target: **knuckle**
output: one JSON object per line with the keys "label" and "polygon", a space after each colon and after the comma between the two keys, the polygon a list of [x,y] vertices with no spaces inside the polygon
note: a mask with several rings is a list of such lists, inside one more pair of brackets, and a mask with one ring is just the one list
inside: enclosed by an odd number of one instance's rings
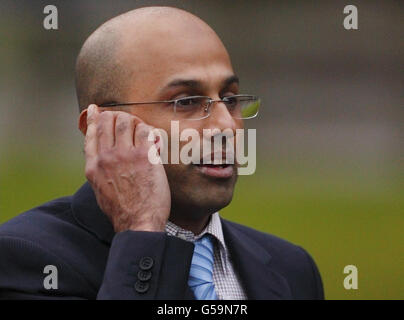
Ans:
{"label": "knuckle", "polygon": [[148,148],[146,147],[138,147],[135,149],[134,156],[137,160],[141,160],[148,159]]}
{"label": "knuckle", "polygon": [[103,123],[101,123],[97,126],[96,133],[97,138],[101,137],[102,136],[104,132],[104,128],[102,124]]}
{"label": "knuckle", "polygon": [[142,130],[151,131],[149,130],[153,129],[153,127],[143,122],[139,122],[141,123],[138,123],[138,127],[142,129]]}
{"label": "knuckle", "polygon": [[117,134],[121,134],[125,132],[128,127],[128,123],[126,122],[119,122],[118,124],[117,122],[116,128],[116,132]]}
{"label": "knuckle", "polygon": [[115,161],[115,157],[114,157],[109,153],[100,153],[97,160],[97,167],[104,169],[114,165]]}
{"label": "knuckle", "polygon": [[143,138],[147,138],[149,135],[150,130],[151,132],[151,127],[142,123],[140,123],[139,125],[138,123],[137,129],[136,129],[138,137]]}
{"label": "knuckle", "polygon": [[127,152],[117,152],[115,156],[115,159],[117,163],[122,163],[128,160],[126,159],[130,159],[131,154],[130,153],[130,152],[125,151]]}
{"label": "knuckle", "polygon": [[116,130],[117,134],[121,134],[126,131],[129,126],[129,121],[128,117],[127,117],[123,115],[119,115],[116,122]]}
{"label": "knuckle", "polygon": [[90,146],[91,141],[89,136],[86,136],[84,142],[84,152],[87,153]]}
{"label": "knuckle", "polygon": [[102,122],[107,120],[111,118],[112,116],[113,118],[113,116],[112,112],[108,111],[103,111],[99,116],[99,121]]}
{"label": "knuckle", "polygon": [[86,178],[90,181],[94,180],[95,175],[96,171],[94,167],[95,166],[89,165],[87,165],[85,169],[85,174]]}

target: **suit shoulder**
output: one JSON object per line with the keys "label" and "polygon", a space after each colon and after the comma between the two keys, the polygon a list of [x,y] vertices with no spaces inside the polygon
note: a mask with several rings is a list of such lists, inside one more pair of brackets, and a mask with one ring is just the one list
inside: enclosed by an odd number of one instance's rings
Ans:
{"label": "suit shoulder", "polygon": [[104,252],[105,246],[95,235],[83,228],[75,218],[71,206],[72,196],[68,196],[53,200],[31,209],[11,219],[0,226],[0,239],[18,239],[32,243],[49,251],[56,255],[63,256],[69,260],[74,260],[80,252],[85,251],[88,255],[97,254],[101,251]]}
{"label": "suit shoulder", "polygon": [[256,242],[265,248],[270,249],[271,253],[273,253],[278,251],[284,253],[290,252],[294,253],[298,252],[300,253],[302,249],[301,247],[287,240],[281,238],[277,236],[265,232],[259,231],[250,227],[233,222],[226,220],[226,223],[251,238]]}
{"label": "suit shoulder", "polygon": [[66,197],[62,197],[48,202],[24,212],[4,223],[0,227],[0,237],[11,236],[22,238],[25,238],[36,235],[34,234],[44,235],[49,228],[49,227],[61,225],[67,222],[71,222],[72,218],[70,213],[71,209],[70,205],[71,203],[71,196]]}
{"label": "suit shoulder", "polygon": [[[1,251],[0,260],[8,260],[5,264],[0,264],[0,275],[2,268],[15,270],[15,277],[19,277],[25,274],[29,275],[28,270],[35,272],[47,264],[54,265],[63,271],[64,276],[73,279],[71,284],[84,283],[93,289],[102,281],[103,269],[108,257],[108,246],[100,241],[93,234],[82,228],[74,218],[71,206],[72,196],[56,199],[31,209],[0,225],[0,245]],[[0,289],[4,280],[0,276]]]}

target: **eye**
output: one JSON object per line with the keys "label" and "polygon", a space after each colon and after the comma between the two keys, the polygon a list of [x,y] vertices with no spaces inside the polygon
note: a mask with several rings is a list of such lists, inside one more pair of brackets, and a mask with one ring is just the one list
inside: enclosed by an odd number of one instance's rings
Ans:
{"label": "eye", "polygon": [[228,97],[223,97],[222,99],[225,103],[227,107],[232,107],[230,108],[236,107],[239,101],[238,97],[236,96],[226,96]]}
{"label": "eye", "polygon": [[177,105],[182,106],[192,106],[197,104],[199,100],[197,98],[187,97],[186,98],[182,98],[177,101]]}
{"label": "eye", "polygon": [[201,107],[207,103],[205,97],[196,96],[192,96],[190,97],[186,97],[178,99],[176,105],[177,108],[182,108],[180,109],[187,110],[196,109]]}

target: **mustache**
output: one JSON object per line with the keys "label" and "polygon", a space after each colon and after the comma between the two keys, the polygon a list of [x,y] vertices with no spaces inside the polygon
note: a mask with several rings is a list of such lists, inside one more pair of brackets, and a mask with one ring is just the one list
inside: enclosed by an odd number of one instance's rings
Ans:
{"label": "mustache", "polygon": [[235,155],[234,151],[229,149],[230,150],[223,150],[219,152],[214,152],[203,155],[199,160],[199,163],[204,164],[234,164],[235,160]]}
{"label": "mustache", "polygon": [[176,138],[174,141],[178,145],[173,148],[172,136],[170,140],[167,136],[159,141],[159,150],[164,154],[170,154],[170,158],[172,159],[172,152],[179,152],[179,155],[176,156],[177,158],[186,159],[188,164],[215,164],[219,165],[230,164],[238,164],[235,147],[235,138],[236,137],[221,133],[223,134],[217,134],[210,136],[205,136],[201,139],[196,138],[185,140],[180,140],[184,143],[177,143],[179,142]]}

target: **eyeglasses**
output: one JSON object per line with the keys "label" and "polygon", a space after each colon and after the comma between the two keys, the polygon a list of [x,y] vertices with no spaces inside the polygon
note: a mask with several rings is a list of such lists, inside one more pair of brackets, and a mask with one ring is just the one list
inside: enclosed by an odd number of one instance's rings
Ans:
{"label": "eyeglasses", "polygon": [[224,103],[232,117],[238,119],[248,119],[255,118],[258,114],[260,104],[260,100],[257,96],[249,95],[234,95],[232,96],[228,96],[218,100],[211,99],[210,97],[204,96],[191,96],[173,100],[141,102],[115,103],[107,103],[99,105],[99,107],[131,106],[134,105],[159,104],[165,103],[172,105],[174,114],[180,119],[195,120],[201,120],[209,117],[211,105],[216,102]]}

